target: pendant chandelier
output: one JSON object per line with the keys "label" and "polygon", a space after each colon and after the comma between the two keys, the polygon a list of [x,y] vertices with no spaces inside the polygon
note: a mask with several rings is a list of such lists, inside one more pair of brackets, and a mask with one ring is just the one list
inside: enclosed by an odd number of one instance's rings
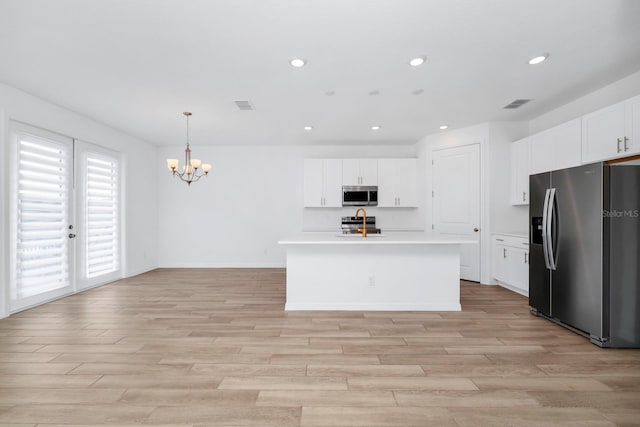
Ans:
{"label": "pendant chandelier", "polygon": [[185,163],[180,170],[179,165],[179,160],[171,158],[167,159],[167,166],[174,176],[178,177],[189,185],[193,182],[198,181],[202,176],[207,176],[212,167],[209,163],[202,164],[200,159],[191,159],[191,151],[189,143],[189,117],[193,114],[190,112],[185,112],[182,114],[186,117],[187,125],[187,139],[185,153]]}

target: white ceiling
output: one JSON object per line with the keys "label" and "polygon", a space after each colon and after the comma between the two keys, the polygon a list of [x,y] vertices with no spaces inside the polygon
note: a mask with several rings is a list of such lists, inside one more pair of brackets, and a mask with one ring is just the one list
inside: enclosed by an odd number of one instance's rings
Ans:
{"label": "white ceiling", "polygon": [[[0,0],[0,80],[158,145],[184,144],[185,125],[182,111],[192,111],[191,132],[192,144],[343,144],[412,143],[446,123],[455,128],[492,120],[527,120],[640,69],[640,0],[146,0]],[[532,102],[515,111],[501,108],[516,98],[533,98]],[[546,51],[551,54],[549,60],[535,67],[527,64],[528,59]],[[429,57],[424,66],[413,68],[407,64],[410,58],[422,55]],[[234,100],[250,100],[256,111],[238,111]],[[307,59],[308,65],[298,70],[288,64],[295,56]],[[369,129],[373,123],[383,126],[379,132]],[[315,127],[310,133],[301,129],[309,123]]]}

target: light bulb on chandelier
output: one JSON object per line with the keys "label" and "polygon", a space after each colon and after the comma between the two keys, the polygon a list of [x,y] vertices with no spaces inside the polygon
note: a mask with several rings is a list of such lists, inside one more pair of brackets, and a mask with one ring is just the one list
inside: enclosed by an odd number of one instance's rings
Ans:
{"label": "light bulb on chandelier", "polygon": [[211,169],[211,164],[205,163],[203,164],[200,159],[191,159],[191,151],[189,143],[189,117],[193,114],[190,112],[185,112],[182,114],[186,117],[187,123],[187,139],[185,151],[185,164],[180,168],[178,159],[170,158],[166,160],[168,169],[172,172],[173,175],[178,177],[189,185],[193,182],[198,181],[202,176],[207,176]]}

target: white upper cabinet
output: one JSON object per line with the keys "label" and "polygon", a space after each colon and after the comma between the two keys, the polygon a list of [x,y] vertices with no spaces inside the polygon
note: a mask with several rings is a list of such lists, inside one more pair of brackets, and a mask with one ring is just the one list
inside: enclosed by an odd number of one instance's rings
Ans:
{"label": "white upper cabinet", "polygon": [[378,185],[378,159],[344,159],[342,163],[342,185],[366,185],[373,186]]}
{"label": "white upper cabinet", "polygon": [[338,159],[304,159],[304,207],[342,207],[342,161]]}
{"label": "white upper cabinet", "polygon": [[586,163],[634,155],[640,152],[640,104],[640,96],[638,96],[583,116],[582,121],[582,161]]}
{"label": "white upper cabinet", "polygon": [[580,165],[582,160],[581,147],[581,119],[579,118],[568,122],[536,134],[529,137],[529,172],[531,175]]}
{"label": "white upper cabinet", "polygon": [[378,162],[378,207],[417,207],[417,159],[380,159]]}
{"label": "white upper cabinet", "polygon": [[513,205],[529,205],[529,141],[527,137],[521,140],[513,142],[510,147],[511,163],[511,174],[510,203]]}

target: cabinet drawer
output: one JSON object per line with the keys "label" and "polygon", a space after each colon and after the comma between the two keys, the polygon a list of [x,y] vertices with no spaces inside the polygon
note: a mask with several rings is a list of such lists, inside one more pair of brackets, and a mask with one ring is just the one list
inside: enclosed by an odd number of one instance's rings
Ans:
{"label": "cabinet drawer", "polygon": [[524,249],[528,250],[529,246],[528,239],[523,238],[509,235],[501,235],[493,234],[493,242],[501,245],[514,247],[517,248]]}

